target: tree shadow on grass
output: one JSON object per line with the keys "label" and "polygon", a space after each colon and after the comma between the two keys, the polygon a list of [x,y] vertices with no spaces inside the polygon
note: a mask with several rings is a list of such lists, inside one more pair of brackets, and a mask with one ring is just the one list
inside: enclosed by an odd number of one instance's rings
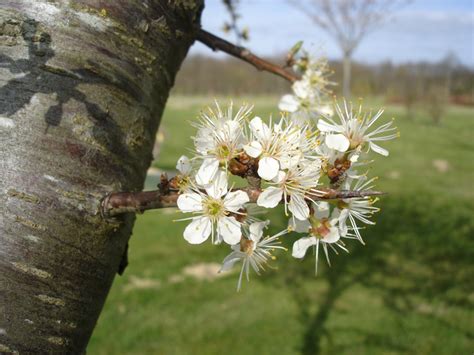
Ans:
{"label": "tree shadow on grass", "polygon": [[[350,255],[332,256],[332,267],[322,270],[314,281],[314,259],[308,255],[304,263],[296,263],[292,259],[279,266],[280,271],[268,278],[269,282],[283,283],[282,287],[287,288],[298,306],[300,319],[305,329],[300,350],[303,355],[318,354],[323,350],[322,340],[332,349],[335,337],[341,334],[328,327],[328,320],[335,311],[335,303],[354,286],[361,285],[381,298],[384,307],[395,315],[401,323],[404,317],[413,313],[430,319],[472,341],[474,337],[472,330],[455,323],[441,313],[431,310],[435,302],[466,309],[472,309],[472,284],[474,249],[470,239],[474,233],[474,223],[467,208],[461,209],[450,201],[438,201],[432,196],[385,198],[381,213],[376,217],[377,225],[366,229],[364,234],[367,246],[349,243]],[[406,344],[395,341],[393,336],[375,333],[362,328],[348,327],[349,332],[355,332],[362,338],[365,345],[375,345],[396,353],[410,351]],[[316,292],[311,284],[320,280],[326,286],[325,290]],[[420,306],[427,305],[428,311],[420,310]]]}

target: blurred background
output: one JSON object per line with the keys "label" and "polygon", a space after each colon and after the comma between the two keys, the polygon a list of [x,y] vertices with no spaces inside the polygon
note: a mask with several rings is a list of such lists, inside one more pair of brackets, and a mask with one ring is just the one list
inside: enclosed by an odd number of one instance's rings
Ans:
{"label": "blurred background", "polygon": [[[363,31],[355,24],[341,30],[345,37],[334,32],[334,26],[323,26],[328,19],[318,6],[325,1],[247,0],[233,1],[208,0],[203,15],[203,29],[250,48],[255,53],[278,63],[284,63],[286,51],[300,39],[313,54],[326,56],[333,71],[334,95],[360,99],[367,108],[385,107],[384,120],[395,118],[402,137],[383,146],[391,152],[388,158],[378,157],[369,174],[378,177],[377,188],[389,193],[378,202],[382,211],[375,216],[376,224],[363,231],[366,246],[349,242],[350,254],[333,256],[331,268],[321,263],[318,277],[314,277],[314,258],[297,261],[287,253],[277,253],[278,258],[262,276],[254,275],[238,294],[235,290],[239,270],[226,274],[216,274],[229,250],[226,246],[188,245],[182,236],[186,222],[171,222],[180,217],[174,209],[150,211],[138,217],[129,248],[129,265],[124,275],[116,279],[88,349],[89,354],[470,354],[474,352],[474,185],[474,6],[472,0],[379,1],[372,27]],[[244,63],[195,43],[180,71],[161,124],[154,152],[155,160],[149,171],[146,188],[154,189],[162,172],[173,173],[177,159],[191,149],[194,130],[190,125],[201,109],[217,99],[223,104],[232,99],[236,105],[245,102],[253,104],[255,114],[266,117],[278,115],[277,104],[281,95],[290,91],[290,85],[280,78],[258,71]],[[284,228],[283,213],[269,213],[273,233]],[[296,238],[294,234],[283,238],[289,248]],[[348,1],[360,5],[364,0]],[[349,34],[360,33],[356,39]]]}

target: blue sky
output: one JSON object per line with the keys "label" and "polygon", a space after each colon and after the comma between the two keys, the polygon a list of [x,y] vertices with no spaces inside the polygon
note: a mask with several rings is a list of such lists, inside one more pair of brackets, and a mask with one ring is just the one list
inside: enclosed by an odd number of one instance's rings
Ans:
{"label": "blue sky", "polygon": [[[437,61],[442,58],[450,51],[454,52],[464,64],[474,67],[474,0],[416,0],[395,13],[392,18],[367,36],[354,53],[354,58],[361,62],[376,63],[389,59],[396,63],[411,61]],[[285,0],[241,0],[239,10],[242,15],[241,24],[249,27],[251,39],[244,44],[257,54],[266,55],[283,53],[299,40],[304,40],[306,46],[331,58],[340,58],[340,51],[335,42],[322,30],[316,27],[307,16],[288,4]],[[221,29],[228,16],[220,0],[207,0],[202,20],[202,27],[234,42],[233,35],[226,36]],[[192,53],[211,54],[207,48],[198,43],[193,46]]]}

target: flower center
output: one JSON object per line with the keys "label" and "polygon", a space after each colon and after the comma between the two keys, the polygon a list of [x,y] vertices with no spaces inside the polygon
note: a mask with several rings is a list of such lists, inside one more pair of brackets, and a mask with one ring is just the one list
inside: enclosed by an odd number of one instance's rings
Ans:
{"label": "flower center", "polygon": [[250,255],[252,254],[254,249],[253,247],[254,243],[253,241],[246,238],[241,238],[240,243],[240,250],[248,255]]}
{"label": "flower center", "polygon": [[186,189],[187,189],[190,184],[190,180],[188,176],[182,176],[180,175],[178,180],[177,185],[179,189],[179,190],[183,191]]}
{"label": "flower center", "polygon": [[217,157],[221,160],[229,160],[234,157],[232,155],[232,150],[226,145],[224,144],[217,146],[216,153]]}
{"label": "flower center", "polygon": [[314,217],[310,218],[310,225],[311,223],[310,233],[315,237],[319,239],[321,239],[328,235],[330,231],[331,226],[328,218],[318,219]]}
{"label": "flower center", "polygon": [[203,206],[204,204],[204,210],[206,215],[212,218],[217,218],[222,216],[225,215],[225,207],[224,209],[223,201],[219,199],[218,199],[209,198],[204,201]]}
{"label": "flower center", "polygon": [[300,101],[301,108],[305,109],[309,109],[311,105],[309,100],[307,99],[305,99]]}
{"label": "flower center", "polygon": [[360,137],[353,137],[349,139],[350,143],[349,151],[357,148],[363,143],[363,139]]}
{"label": "flower center", "polygon": [[313,75],[312,77],[311,75],[310,82],[311,86],[315,86],[321,83],[322,81],[322,77],[321,77],[317,75]]}

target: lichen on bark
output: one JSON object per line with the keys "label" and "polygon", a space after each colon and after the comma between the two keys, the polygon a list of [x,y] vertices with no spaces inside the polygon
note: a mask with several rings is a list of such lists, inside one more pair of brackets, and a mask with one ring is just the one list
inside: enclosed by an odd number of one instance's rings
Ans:
{"label": "lichen on bark", "polygon": [[176,73],[194,39],[202,8],[202,2],[171,2],[164,0],[127,1],[3,0],[0,5],[0,312],[0,353],[80,353],[84,351],[115,274],[118,269],[133,226],[134,215],[126,215],[112,222],[104,220],[99,213],[101,198],[110,192],[120,190],[137,191],[142,189],[146,171],[150,163],[155,133]]}

